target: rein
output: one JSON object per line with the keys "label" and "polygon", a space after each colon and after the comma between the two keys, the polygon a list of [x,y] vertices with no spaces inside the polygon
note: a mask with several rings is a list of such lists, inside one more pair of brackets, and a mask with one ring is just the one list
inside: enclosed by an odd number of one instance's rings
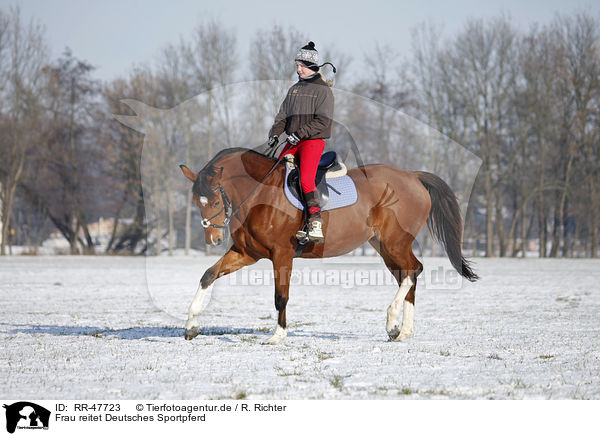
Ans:
{"label": "rein", "polygon": [[[282,155],[273,165],[267,173],[254,188],[246,198],[240,203],[236,209],[232,211],[232,204],[224,189],[220,183],[218,185],[213,191],[219,190],[221,192],[223,203],[221,210],[208,219],[202,219],[201,223],[204,228],[212,227],[217,228],[227,228],[227,227],[231,220],[239,211],[243,205],[255,192],[262,184],[265,179],[272,173],[278,164],[282,161],[284,156]],[[223,225],[219,225],[211,223],[212,220],[223,212],[225,212],[225,218]],[[278,144],[264,155],[271,158],[275,155],[276,150],[282,145]]]}

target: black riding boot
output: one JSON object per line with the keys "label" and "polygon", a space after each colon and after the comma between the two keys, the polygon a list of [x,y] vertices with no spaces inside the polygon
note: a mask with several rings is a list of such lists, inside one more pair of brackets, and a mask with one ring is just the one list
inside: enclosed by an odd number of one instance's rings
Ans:
{"label": "black riding boot", "polygon": [[[316,190],[304,194],[306,210],[308,215],[308,237],[310,241],[317,243],[321,243],[324,241],[324,237],[322,229],[323,225],[321,218],[319,196]],[[306,231],[303,229],[299,230],[296,235],[298,239],[302,239],[306,238]],[[316,213],[310,214],[310,209],[316,207],[320,209]]]}

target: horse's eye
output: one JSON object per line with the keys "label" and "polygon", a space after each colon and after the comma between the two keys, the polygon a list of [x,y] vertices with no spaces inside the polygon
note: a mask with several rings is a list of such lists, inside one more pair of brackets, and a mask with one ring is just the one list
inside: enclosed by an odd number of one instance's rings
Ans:
{"label": "horse's eye", "polygon": [[216,201],[214,205],[215,207],[219,206],[220,202],[221,201]]}

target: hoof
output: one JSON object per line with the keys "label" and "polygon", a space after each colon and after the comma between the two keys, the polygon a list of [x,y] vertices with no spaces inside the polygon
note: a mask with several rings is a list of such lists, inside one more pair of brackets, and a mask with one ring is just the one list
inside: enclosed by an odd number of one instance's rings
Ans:
{"label": "hoof", "polygon": [[395,328],[388,332],[389,340],[390,342],[394,342],[401,341],[411,338],[413,334],[413,332],[398,330],[398,328]]}
{"label": "hoof", "polygon": [[400,334],[400,330],[399,325],[397,325],[387,331],[389,338],[390,341],[394,341]]}
{"label": "hoof", "polygon": [[199,332],[200,332],[198,328],[196,327],[194,327],[190,329],[186,329],[185,334],[185,340],[191,340],[198,336]]}
{"label": "hoof", "polygon": [[262,343],[265,345],[276,345],[280,343],[284,340],[287,335],[287,334],[286,330],[279,326],[278,325],[273,336],[267,340]]}

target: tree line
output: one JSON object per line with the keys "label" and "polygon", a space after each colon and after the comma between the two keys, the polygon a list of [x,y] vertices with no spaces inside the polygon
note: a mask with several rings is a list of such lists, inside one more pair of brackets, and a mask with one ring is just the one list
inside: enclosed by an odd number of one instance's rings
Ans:
{"label": "tree line", "polygon": [[[192,204],[189,187],[177,172],[177,164],[185,162],[197,170],[221,148],[261,145],[294,72],[293,56],[310,37],[292,28],[276,26],[257,32],[244,48],[233,31],[217,20],[199,23],[192,34],[162,48],[154,63],[132,68],[127,76],[103,82],[94,78],[94,67],[68,50],[51,60],[43,27],[37,22],[24,23],[18,8],[0,11],[0,193],[2,228],[1,255],[6,254],[11,243],[36,248],[53,231],[61,232],[72,253],[96,254],[100,249],[88,227],[100,217],[112,218],[112,229],[101,250],[108,253],[155,253],[204,247],[199,213]],[[550,23],[519,30],[506,15],[488,19],[469,19],[455,35],[445,36],[436,25],[425,23],[414,28],[411,54],[398,53],[392,44],[378,44],[368,53],[356,59],[334,47],[318,47],[322,59],[336,64],[336,125],[329,145],[354,164],[384,162],[408,169],[425,169],[437,172],[456,190],[465,212],[464,249],[476,256],[524,256],[534,250],[539,257],[598,257],[600,218],[599,96],[600,86],[599,21],[585,13],[557,17]],[[429,238],[418,239],[426,250],[435,250]],[[351,143],[361,156],[348,154]]]}

